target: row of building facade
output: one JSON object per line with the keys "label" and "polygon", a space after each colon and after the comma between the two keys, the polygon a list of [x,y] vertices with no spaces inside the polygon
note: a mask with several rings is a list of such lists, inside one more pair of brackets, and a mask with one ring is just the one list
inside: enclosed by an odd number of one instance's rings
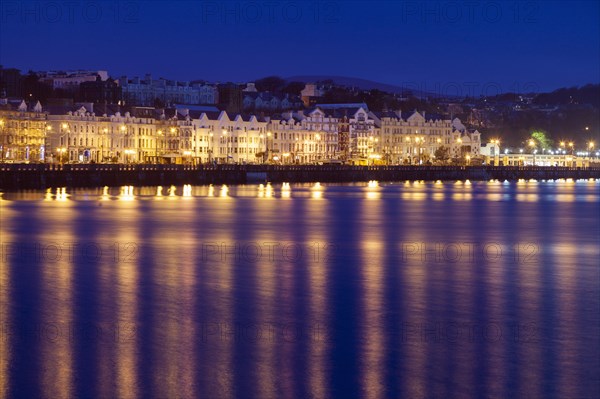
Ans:
{"label": "row of building facade", "polygon": [[81,104],[67,110],[44,109],[41,104],[12,104],[6,102],[0,104],[0,162],[48,162],[197,163],[258,163],[269,162],[286,164],[343,161],[362,164],[421,164],[435,161],[439,149],[443,148],[448,160],[480,157],[480,132],[467,130],[459,121],[415,111],[406,114],[400,111],[378,113],[370,112],[365,104],[322,104],[308,110],[291,111],[269,116],[259,115],[231,115],[210,106],[206,109],[134,107],[125,112],[94,113],[94,104]]}

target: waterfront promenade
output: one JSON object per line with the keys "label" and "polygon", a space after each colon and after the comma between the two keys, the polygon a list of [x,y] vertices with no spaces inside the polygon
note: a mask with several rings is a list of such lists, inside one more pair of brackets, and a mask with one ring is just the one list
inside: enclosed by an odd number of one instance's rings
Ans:
{"label": "waterfront promenade", "polygon": [[494,179],[502,180],[535,179],[539,180],[600,178],[600,167],[579,168],[559,167],[507,166],[356,166],[334,165],[198,165],[110,164],[74,164],[70,165],[38,164],[0,164],[0,189],[6,190],[23,189],[40,189],[50,187],[92,187],[129,185],[142,186],[177,184],[240,184],[259,182],[357,182],[373,180],[382,181],[429,180],[463,180],[482,181]]}

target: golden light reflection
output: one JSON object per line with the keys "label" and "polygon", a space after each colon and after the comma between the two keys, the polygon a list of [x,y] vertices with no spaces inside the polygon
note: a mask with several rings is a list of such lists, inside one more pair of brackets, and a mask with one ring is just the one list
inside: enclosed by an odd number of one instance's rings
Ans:
{"label": "golden light reflection", "polygon": [[501,193],[489,193],[486,195],[486,199],[489,201],[501,201],[503,196]]}
{"label": "golden light reflection", "polygon": [[163,187],[161,186],[157,186],[156,189],[156,197],[162,197],[162,195]]}
{"label": "golden light reflection", "polygon": [[291,196],[291,188],[289,183],[285,182],[282,184],[281,193],[281,197],[284,198],[290,198]]}
{"label": "golden light reflection", "polygon": [[361,233],[361,272],[363,285],[362,290],[361,312],[363,341],[362,339],[360,362],[361,374],[361,390],[364,397],[385,397],[385,341],[381,327],[385,324],[384,315],[384,286],[385,276],[383,272],[384,262],[384,239],[382,229],[376,227],[386,217],[382,214],[381,207],[374,207],[364,202],[362,212],[366,225],[359,229]]}
{"label": "golden light reflection", "polygon": [[[127,223],[127,220],[136,220],[140,217],[136,207],[129,210],[132,214],[130,218],[124,218],[122,222],[118,223],[118,228],[114,237],[115,243],[116,262],[111,268],[116,271],[116,287],[117,291],[116,298],[116,317],[112,317],[112,322],[118,329],[117,347],[115,352],[116,360],[116,382],[117,396],[121,398],[134,398],[139,396],[137,389],[138,382],[137,363],[138,359],[137,346],[137,336],[139,332],[136,325],[138,304],[138,296],[137,291],[139,286],[138,265],[137,261],[141,255],[139,251],[140,245],[137,223]],[[131,187],[129,195],[133,195],[133,187]]]}
{"label": "golden light reflection", "polygon": [[[573,194],[555,194],[553,199],[559,202],[574,202],[576,198],[577,197]],[[595,197],[591,195],[592,199],[595,199]],[[588,200],[587,197],[586,200]]]}
{"label": "golden light reflection", "polygon": [[13,324],[10,311],[12,307],[12,303],[8,288],[11,284],[11,268],[9,263],[10,259],[6,251],[5,243],[13,242],[13,238],[10,232],[12,228],[13,212],[9,207],[2,205],[0,200],[0,214],[2,218],[2,222],[0,224],[1,244],[0,254],[0,329],[2,329],[0,337],[0,398],[8,398],[8,394],[10,370],[9,370],[12,358],[11,346],[13,348],[12,335],[4,331],[5,326],[9,326]]}
{"label": "golden light reflection", "polygon": [[[329,279],[329,272],[334,265],[330,264],[336,255],[331,238],[331,232],[322,224],[309,222],[306,226],[306,236],[310,238],[311,242],[305,244],[312,249],[312,253],[307,258],[308,281],[306,285],[309,290],[309,308],[311,324],[311,337],[308,350],[310,358],[308,383],[313,397],[318,398],[325,398],[329,396],[328,392],[330,377],[329,373],[330,369],[328,355],[331,335],[328,322],[331,316],[328,306],[328,288],[331,283]],[[317,221],[326,220],[331,213],[329,202],[324,201],[317,206],[307,206],[305,217],[309,220]],[[289,212],[293,214],[293,209],[290,205]]]}
{"label": "golden light reflection", "polygon": [[323,188],[319,182],[317,182],[311,189],[311,198],[314,199],[322,199],[323,195]]}
{"label": "golden light reflection", "polygon": [[444,193],[436,192],[432,194],[432,199],[436,201],[443,201],[445,197]]}
{"label": "golden light reflection", "polygon": [[[540,284],[543,279],[541,272],[540,256],[527,256],[540,248],[527,239],[522,241],[517,240],[515,244],[516,253],[526,256],[516,269],[518,285],[516,291],[518,296],[517,301],[522,305],[518,307],[518,320],[522,321],[519,326],[524,334],[530,333],[543,324],[542,313],[539,309],[543,306],[542,290],[540,288]],[[533,344],[525,339],[518,341],[516,351],[518,356],[527,360],[531,367],[521,367],[517,383],[524,388],[523,396],[533,398],[540,398],[544,396],[541,391],[542,371],[543,358],[541,352],[542,346]],[[514,227],[521,228],[526,231],[523,225]]]}
{"label": "golden light reflection", "polygon": [[211,183],[208,188],[208,191],[207,196],[210,197],[214,197],[214,187]]}
{"label": "golden light reflection", "polygon": [[517,201],[524,202],[535,202],[539,201],[539,196],[536,194],[532,193],[528,193],[526,194],[516,194],[515,198],[516,198]]}
{"label": "golden light reflection", "polygon": [[376,200],[381,198],[381,192],[379,187],[379,183],[373,180],[368,182],[367,188],[366,197],[369,200]]}
{"label": "golden light reflection", "polygon": [[56,191],[55,200],[58,201],[67,201],[69,196],[70,196],[66,191],[66,187],[61,187],[63,188],[57,188]]}
{"label": "golden light reflection", "polygon": [[265,191],[265,197],[267,198],[271,198],[273,195],[273,189],[270,183],[267,183],[267,185]]}
{"label": "golden light reflection", "polygon": [[[403,352],[405,359],[410,359],[410,367],[407,367],[406,374],[403,378],[404,385],[401,389],[405,396],[411,398],[423,397],[423,393],[427,391],[427,375],[426,371],[427,353],[427,342],[423,339],[418,327],[423,325],[428,320],[424,320],[418,311],[412,311],[406,313],[406,318],[403,325],[398,328],[405,329],[408,325],[417,332],[409,333],[403,330],[398,339],[397,345],[401,346],[405,348]],[[424,266],[419,257],[408,257],[407,262],[402,265],[400,271],[403,275],[402,279],[406,282],[406,286],[403,292],[403,300],[411,304],[423,304],[424,307],[426,302],[426,276],[430,268]],[[414,239],[417,242],[426,242],[426,238],[416,235]],[[399,251],[405,252],[406,248],[400,248]]]}
{"label": "golden light reflection", "polygon": [[472,200],[472,194],[470,193],[456,193],[456,192],[452,194],[452,199],[458,201],[468,201]]}
{"label": "golden light reflection", "polygon": [[192,186],[189,184],[187,184],[183,186],[183,197],[188,199],[192,197]]}
{"label": "golden light reflection", "polygon": [[51,188],[48,188],[45,193],[44,200],[45,201],[51,201],[53,197]]}
{"label": "golden light reflection", "polygon": [[[155,254],[155,261],[152,270],[152,280],[157,282],[153,293],[159,298],[164,298],[155,305],[162,308],[169,307],[168,316],[152,327],[151,334],[160,345],[153,347],[153,357],[160,366],[161,371],[153,374],[151,379],[152,390],[157,397],[166,398],[197,397],[195,380],[197,359],[196,346],[200,333],[192,315],[197,311],[196,301],[198,276],[201,260],[189,255],[186,250],[195,246],[199,239],[193,224],[181,223],[177,219],[160,225],[145,234],[147,239],[151,240],[153,248],[160,248]],[[194,216],[194,209],[189,202],[184,202],[177,210],[177,218],[183,220],[192,220]],[[178,234],[172,234],[174,226],[177,226]],[[184,187],[184,193],[189,190]]]}
{"label": "golden light reflection", "polygon": [[[73,299],[72,295],[74,259],[72,255],[76,250],[74,244],[77,240],[73,233],[73,228],[71,224],[76,218],[76,212],[71,202],[48,210],[45,216],[48,226],[61,225],[61,229],[48,228],[43,230],[36,239],[43,245],[45,249],[40,270],[42,280],[40,297],[44,299],[40,306],[43,317],[40,321],[44,331],[41,342],[41,376],[40,386],[44,387],[44,393],[47,397],[58,398],[69,398],[73,396],[73,362],[72,343],[69,338],[69,327],[73,322]],[[60,195],[66,195],[61,188]]]}
{"label": "golden light reflection", "polygon": [[133,201],[135,198],[133,191],[133,186],[122,186],[120,191],[119,200],[126,201]]}
{"label": "golden light reflection", "polygon": [[422,201],[426,200],[427,196],[428,195],[424,192],[402,192],[401,196],[403,200],[418,201]]}
{"label": "golden light reflection", "polygon": [[176,187],[173,185],[172,184],[168,190],[169,194],[169,196],[168,194],[169,199],[174,199],[176,195]]}
{"label": "golden light reflection", "polygon": [[109,200],[109,192],[108,194],[109,187],[104,185],[103,190],[101,197],[101,201],[102,200],[104,201]]}
{"label": "golden light reflection", "polygon": [[379,192],[368,191],[366,194],[366,198],[369,200],[377,200],[381,198],[381,193]]}
{"label": "golden light reflection", "polygon": [[221,197],[225,198],[229,196],[228,195],[229,189],[227,185],[222,185],[220,192],[220,197]]}
{"label": "golden light reflection", "polygon": [[[558,297],[556,302],[558,307],[557,314],[561,315],[558,336],[561,337],[561,345],[559,345],[558,364],[569,364],[572,360],[573,354],[578,352],[577,343],[581,339],[576,329],[571,327],[578,325],[577,314],[579,313],[577,297],[571,293],[579,291],[577,284],[577,267],[559,267],[556,271],[557,284],[561,287],[555,291]],[[559,379],[557,397],[570,398],[577,397],[578,377],[574,367],[565,367],[558,378]],[[562,243],[557,246],[558,250],[555,259],[567,259],[575,261],[580,251],[579,247],[571,242]],[[575,219],[569,218],[565,218],[565,225],[561,226],[567,231],[576,231],[577,229],[572,222]]]}

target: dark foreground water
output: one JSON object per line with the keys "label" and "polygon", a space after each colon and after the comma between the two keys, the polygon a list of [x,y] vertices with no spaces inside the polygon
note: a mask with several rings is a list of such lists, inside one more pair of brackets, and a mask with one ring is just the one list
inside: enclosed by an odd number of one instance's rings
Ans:
{"label": "dark foreground water", "polygon": [[600,181],[429,183],[212,187],[165,187],[158,197],[156,187],[40,192],[3,193],[0,205],[2,253],[0,273],[0,397],[93,397],[222,398],[245,397],[281,398],[422,397],[592,398],[600,396],[600,214]]}

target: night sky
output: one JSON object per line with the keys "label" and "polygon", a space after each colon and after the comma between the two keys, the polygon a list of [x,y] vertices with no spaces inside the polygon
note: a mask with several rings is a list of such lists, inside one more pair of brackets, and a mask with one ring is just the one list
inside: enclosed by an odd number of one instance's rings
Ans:
{"label": "night sky", "polygon": [[427,91],[443,91],[449,87],[466,91],[547,91],[561,87],[600,82],[600,1],[510,1],[456,2],[384,1],[380,2],[344,1],[252,1],[150,2],[134,1],[34,2],[3,0],[0,4],[0,64],[25,70],[87,69],[108,70],[113,77],[150,73],[154,76],[183,80],[203,79],[211,81],[249,81],[269,75],[286,77],[298,75],[345,76],[420,88]]}

